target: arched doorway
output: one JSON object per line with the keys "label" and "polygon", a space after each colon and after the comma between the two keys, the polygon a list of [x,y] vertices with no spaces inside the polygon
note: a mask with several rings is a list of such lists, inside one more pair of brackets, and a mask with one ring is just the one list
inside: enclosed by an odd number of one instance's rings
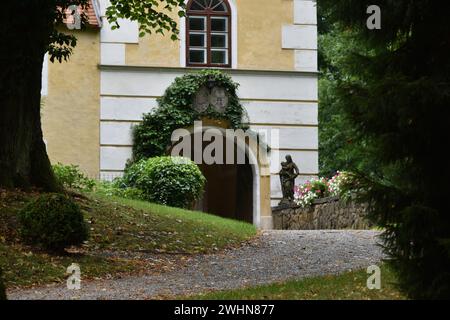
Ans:
{"label": "arched doorway", "polygon": [[[208,165],[206,162],[198,163],[200,169],[207,180],[202,198],[195,205],[196,210],[213,214],[223,217],[252,223],[257,225],[260,221],[257,217],[258,213],[256,194],[258,184],[254,182],[259,178],[255,173],[254,164],[251,164],[248,151],[239,149],[238,145],[234,141],[233,145],[233,151],[223,147],[223,152],[218,158],[213,151],[213,154],[218,161]],[[190,158],[195,161],[194,155],[197,151],[195,141],[201,141],[201,150],[199,151],[202,156],[205,150],[211,142],[203,141],[203,131],[189,134],[191,146],[187,153],[175,154],[172,152],[173,148],[170,149],[172,155],[178,155]],[[237,161],[239,152],[245,152],[245,162],[241,163]],[[215,136],[215,139],[222,139],[222,145],[227,147],[227,143],[225,135]],[[234,159],[233,163],[227,163],[227,156],[229,152],[232,152]]]}
{"label": "arched doorway", "polygon": [[200,164],[199,167],[207,181],[202,199],[196,205],[197,210],[214,214],[224,217],[253,223],[253,175],[251,166],[248,164]]}

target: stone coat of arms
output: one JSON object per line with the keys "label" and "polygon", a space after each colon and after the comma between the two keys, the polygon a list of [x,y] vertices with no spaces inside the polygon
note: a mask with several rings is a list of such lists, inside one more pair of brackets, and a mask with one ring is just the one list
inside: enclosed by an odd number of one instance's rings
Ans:
{"label": "stone coat of arms", "polygon": [[201,113],[206,111],[209,106],[213,106],[214,110],[220,113],[224,113],[229,101],[228,93],[225,88],[221,87],[213,87],[212,89],[208,89],[206,86],[202,86],[198,91],[194,99],[193,105],[193,109]]}

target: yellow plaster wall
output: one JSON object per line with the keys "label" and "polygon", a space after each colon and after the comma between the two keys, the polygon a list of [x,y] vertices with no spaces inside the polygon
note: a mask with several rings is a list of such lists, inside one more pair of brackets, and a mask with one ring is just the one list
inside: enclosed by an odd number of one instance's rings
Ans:
{"label": "yellow plaster wall", "polygon": [[293,24],[293,0],[236,0],[238,8],[238,63],[239,69],[274,70],[294,70],[294,50],[282,50],[282,26],[288,24]]}
{"label": "yellow plaster wall", "polygon": [[[180,43],[171,39],[172,33],[165,31],[165,35],[156,34],[147,35],[139,39],[139,44],[126,44],[126,65],[147,66],[174,67],[180,67],[180,59],[179,55],[180,49]],[[179,18],[177,13],[164,11],[164,12],[169,14],[175,21],[179,22]]]}
{"label": "yellow plaster wall", "polygon": [[[236,2],[238,13],[238,69],[273,70],[295,70],[294,50],[282,50],[282,25],[293,24],[293,0],[228,0]],[[173,67],[180,67],[180,45],[178,41],[172,41],[169,34],[162,36],[158,34],[152,34],[140,39],[139,44],[126,44],[126,65]],[[178,21],[176,13],[171,14]]]}
{"label": "yellow plaster wall", "polygon": [[170,35],[163,36],[159,34],[157,35],[145,36],[144,38],[140,38],[139,44],[126,44],[126,65],[143,66],[175,67],[180,67],[179,48],[179,42],[171,40]]}
{"label": "yellow plaster wall", "polygon": [[99,139],[100,107],[100,76],[98,65],[100,57],[99,30],[87,30],[82,32],[77,32],[78,44],[69,61],[61,64],[57,62],[53,63],[49,62],[48,89],[48,96],[43,98],[44,102],[42,114],[44,137],[47,143],[47,149],[52,163],[74,164],[79,165],[84,172],[93,177],[99,175],[100,159]]}

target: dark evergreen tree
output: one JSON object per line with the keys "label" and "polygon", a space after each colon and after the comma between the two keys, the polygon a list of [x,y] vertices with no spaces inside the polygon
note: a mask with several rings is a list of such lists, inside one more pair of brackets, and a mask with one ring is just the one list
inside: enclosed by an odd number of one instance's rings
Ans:
{"label": "dark evergreen tree", "polygon": [[[378,165],[378,172],[362,172],[359,181],[368,190],[362,199],[370,202],[371,218],[384,228],[385,249],[398,273],[401,287],[413,298],[450,298],[450,215],[446,201],[449,191],[450,171],[446,151],[450,138],[448,131],[450,120],[445,114],[450,105],[450,25],[448,21],[449,12],[444,2],[425,0],[390,0],[378,1],[354,0],[319,0],[320,9],[327,21],[353,33],[360,49],[354,54],[347,54],[345,76],[336,78],[336,95],[345,118],[349,120],[357,142],[367,142],[367,158]],[[368,6],[374,4],[381,8],[381,30],[369,30],[366,26]]]}

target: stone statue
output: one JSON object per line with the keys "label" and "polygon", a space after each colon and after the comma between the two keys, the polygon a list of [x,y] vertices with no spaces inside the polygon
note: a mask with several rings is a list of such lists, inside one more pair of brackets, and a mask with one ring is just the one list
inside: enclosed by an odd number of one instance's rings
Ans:
{"label": "stone statue", "polygon": [[294,198],[294,194],[295,180],[299,174],[299,170],[297,166],[293,161],[291,155],[286,155],[286,162],[281,162],[281,169],[279,173],[282,192],[283,197],[279,204],[280,206],[287,205],[292,205]]}

